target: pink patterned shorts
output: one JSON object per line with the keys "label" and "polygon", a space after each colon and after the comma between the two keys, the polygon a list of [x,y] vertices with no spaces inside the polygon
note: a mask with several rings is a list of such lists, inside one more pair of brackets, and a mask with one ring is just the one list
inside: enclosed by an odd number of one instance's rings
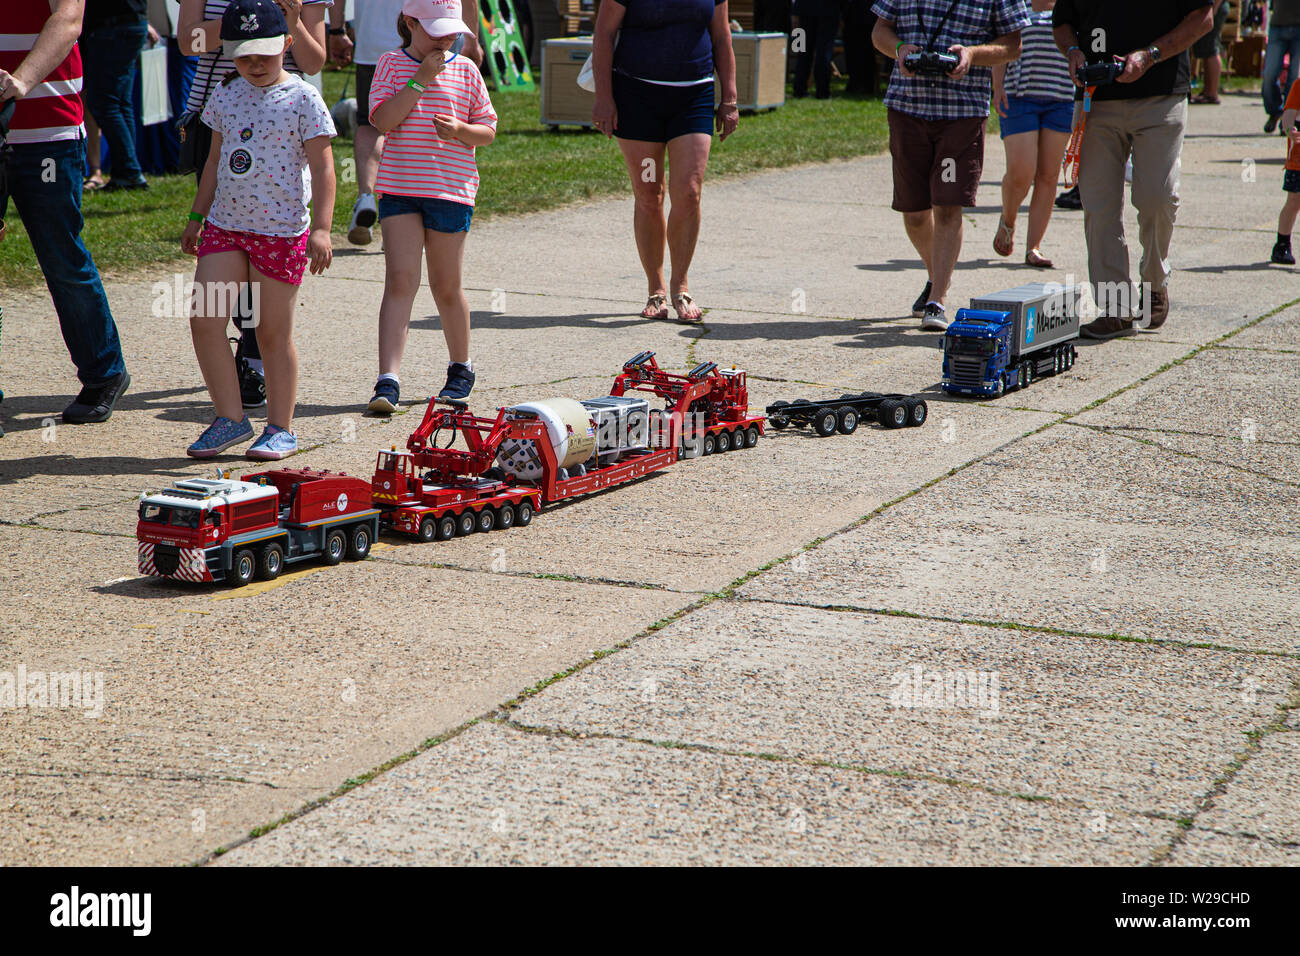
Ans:
{"label": "pink patterned shorts", "polygon": [[300,285],[310,257],[307,252],[308,231],[295,238],[270,236],[247,232],[225,230],[211,223],[205,223],[196,256],[236,250],[246,253],[252,266],[265,275],[291,285]]}

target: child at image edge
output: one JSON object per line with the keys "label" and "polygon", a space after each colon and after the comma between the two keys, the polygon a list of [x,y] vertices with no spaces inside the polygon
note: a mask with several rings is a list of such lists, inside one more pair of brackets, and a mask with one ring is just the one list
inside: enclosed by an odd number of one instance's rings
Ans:
{"label": "child at image edge", "polygon": [[1296,264],[1291,245],[1291,234],[1300,209],[1300,131],[1295,128],[1296,117],[1300,109],[1300,78],[1291,87],[1285,102],[1281,128],[1287,133],[1288,153],[1283,183],[1286,199],[1279,215],[1278,233],[1271,257],[1273,263],[1292,265]]}
{"label": "child at image edge", "polygon": [[[267,426],[246,454],[254,460],[276,460],[295,453],[299,446],[292,428],[298,371],[292,332],[297,293],[309,261],[313,275],[323,272],[333,260],[330,236],[336,186],[330,141],[336,130],[324,102],[315,88],[283,69],[284,54],[291,42],[282,10],[273,0],[233,0],[223,13],[220,35],[225,52],[237,68],[211,95],[200,117],[212,130],[212,145],[182,241],[183,251],[199,256],[194,280],[199,293],[191,307],[191,333],[198,362],[217,415],[187,451],[191,457],[208,458],[253,437],[253,429],[243,410],[238,378],[225,331],[235,296],[212,295],[211,288],[237,289],[239,283],[251,283],[258,308],[257,336],[263,357],[267,398]],[[310,191],[313,211],[309,217],[306,198]]]}
{"label": "child at image edge", "polygon": [[479,181],[474,149],[494,141],[497,119],[480,72],[473,62],[457,55],[459,36],[470,33],[461,16],[461,0],[405,0],[397,25],[405,47],[380,56],[370,91],[370,122],[386,140],[375,183],[387,271],[378,329],[379,375],[368,410],[387,415],[398,407],[400,366],[414,300],[420,284],[422,251],[427,258],[431,290],[439,313],[450,360],[440,399],[461,401],[468,397],[475,381],[469,352],[470,314],[461,279],[463,255]]}

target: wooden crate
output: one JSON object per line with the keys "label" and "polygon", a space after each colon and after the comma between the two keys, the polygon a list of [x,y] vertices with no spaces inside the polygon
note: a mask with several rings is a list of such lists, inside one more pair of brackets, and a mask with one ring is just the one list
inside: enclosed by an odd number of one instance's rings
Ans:
{"label": "wooden crate", "polygon": [[738,22],[744,31],[752,31],[754,27],[754,0],[729,0],[729,18]]}
{"label": "wooden crate", "polygon": [[1221,34],[1225,47],[1239,39],[1242,35],[1242,29],[1240,23],[1241,16],[1242,0],[1226,0],[1229,12],[1223,27]]}
{"label": "wooden crate", "polygon": [[592,32],[600,0],[555,0],[555,5],[564,25],[566,33],[571,35]]}
{"label": "wooden crate", "polygon": [[787,36],[782,33],[762,33],[743,32],[731,34],[732,44],[735,55],[738,103],[740,110],[759,110],[775,108],[784,105],[785,94]]}
{"label": "wooden crate", "polygon": [[1265,48],[1265,36],[1256,34],[1238,39],[1227,48],[1228,69],[1231,75],[1241,77],[1262,77]]}
{"label": "wooden crate", "polygon": [[592,38],[588,36],[550,39],[542,42],[541,101],[540,116],[542,124],[551,126],[568,125],[592,127],[591,118],[595,95],[577,86],[577,78],[592,49]]}

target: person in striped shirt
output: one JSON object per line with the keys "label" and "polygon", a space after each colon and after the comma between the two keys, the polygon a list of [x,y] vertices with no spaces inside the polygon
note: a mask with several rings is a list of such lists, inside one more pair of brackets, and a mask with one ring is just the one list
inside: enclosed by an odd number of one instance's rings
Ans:
{"label": "person in striped shirt", "polygon": [[470,353],[470,314],[461,279],[463,254],[479,183],[474,150],[495,139],[497,118],[477,65],[452,51],[459,36],[471,33],[462,18],[460,0],[406,0],[397,25],[405,46],[380,56],[370,90],[370,122],[386,140],[375,181],[386,265],[385,286],[379,319],[379,375],[368,410],[382,415],[395,411],[399,397],[399,373],[414,299],[420,284],[422,250],[427,260],[431,288],[449,352],[447,380],[438,398],[459,401],[468,397],[475,380]]}
{"label": "person in striped shirt", "polygon": [[1053,268],[1052,261],[1043,256],[1040,249],[1052,212],[1057,181],[1073,126],[1074,85],[1068,63],[1054,42],[1052,19],[1056,0],[1032,0],[1031,23],[1021,30],[1022,51],[1019,59],[993,68],[993,102],[1000,119],[1000,133],[1006,154],[1007,170],[1002,181],[1002,215],[993,242],[995,252],[1007,258],[1014,250],[1014,231],[1020,206],[1033,187],[1029,216],[1025,264],[1040,268]]}
{"label": "person in striped shirt", "polygon": [[13,150],[8,159],[8,185],[52,297],[63,337],[83,387],[75,400],[63,410],[64,423],[82,424],[106,421],[130,383],[116,327],[97,268],[80,235],[82,230],[81,195],[85,156],[85,131],[81,95],[83,72],[77,42],[83,20],[84,0],[28,0],[6,4],[0,23],[0,111],[15,103],[6,139]]}

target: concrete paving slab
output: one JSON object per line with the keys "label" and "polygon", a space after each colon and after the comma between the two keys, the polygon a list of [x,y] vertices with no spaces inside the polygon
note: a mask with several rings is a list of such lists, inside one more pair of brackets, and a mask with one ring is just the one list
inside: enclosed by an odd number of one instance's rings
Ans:
{"label": "concrete paving slab", "polygon": [[1281,846],[1260,840],[1216,833],[1200,829],[1191,829],[1168,857],[1167,865],[1205,867],[1246,866],[1283,866],[1294,867],[1300,865],[1300,848],[1293,846]]}
{"label": "concrete paving slab", "polygon": [[1197,824],[1216,831],[1248,835],[1300,848],[1300,777],[1295,770],[1300,763],[1300,734],[1293,732],[1269,734],[1261,741],[1259,751],[1250,758],[1208,809],[1198,816]]}
{"label": "concrete paving slab", "polygon": [[1267,478],[1236,472],[1226,481],[1219,467],[1090,429],[1058,427],[1009,447],[810,552],[798,569],[788,562],[749,583],[739,592],[744,596],[809,604],[894,609],[948,618],[1003,621],[1100,633],[1298,653],[1300,646],[1293,623],[1300,596],[1297,539],[1293,529],[1294,497]]}
{"label": "concrete paving slab", "polygon": [[924,781],[908,781],[838,770],[601,740],[584,741],[522,734],[482,724],[375,780],[364,792],[346,796],[219,858],[219,866],[296,864],[649,865],[752,864],[785,865],[1033,864],[1039,861],[1138,864],[1172,836],[1173,823],[1124,815],[1100,833],[1091,828],[1088,811],[1079,807],[1021,800]]}
{"label": "concrete paving slab", "polygon": [[[131,539],[9,528],[3,534],[8,593],[19,610],[0,623],[0,672],[100,674],[102,714],[87,718],[95,706],[17,707],[3,717],[7,730],[3,766],[20,781],[21,796],[9,811],[0,800],[0,862],[45,850],[38,840],[56,833],[83,862],[113,862],[127,824],[57,830],[48,819],[94,818],[99,794],[91,785],[105,777],[133,781],[117,800],[114,820],[137,820],[138,861],[163,862],[194,858],[186,811],[177,829],[149,830],[174,815],[171,800],[191,801],[194,788],[156,790],[151,781],[246,782],[213,808],[202,846],[212,848],[497,705],[529,687],[677,610],[688,600],[665,592],[438,570],[374,561],[316,569],[238,591],[175,585],[137,577],[125,563],[136,549]],[[21,782],[38,774],[61,780],[58,789],[30,791]]]}
{"label": "concrete paving slab", "polygon": [[1247,741],[1244,734],[1267,724],[1300,672],[1300,662],[873,615],[727,601],[714,603],[554,687],[510,713],[522,725],[586,734],[683,743],[944,778],[1023,795],[1076,801],[1095,810],[1188,815]]}
{"label": "concrete paving slab", "polygon": [[1300,444],[1300,413],[1294,400],[1296,373],[1294,360],[1287,356],[1237,349],[1210,349],[1155,378],[1077,417],[1078,423],[1144,429],[1183,431],[1200,435],[1216,435],[1236,441],[1255,440]]}
{"label": "concrete paving slab", "polygon": [[1278,487],[1278,495],[1288,494],[1286,485],[1294,488],[1300,478],[1300,443],[1278,442],[1259,438],[1256,426],[1256,440],[1243,440],[1239,437],[1195,434],[1174,430],[1119,428],[1107,426],[1108,432],[1152,444],[1211,463],[1228,467],[1225,476],[1240,471],[1252,472],[1272,478],[1283,485]]}

